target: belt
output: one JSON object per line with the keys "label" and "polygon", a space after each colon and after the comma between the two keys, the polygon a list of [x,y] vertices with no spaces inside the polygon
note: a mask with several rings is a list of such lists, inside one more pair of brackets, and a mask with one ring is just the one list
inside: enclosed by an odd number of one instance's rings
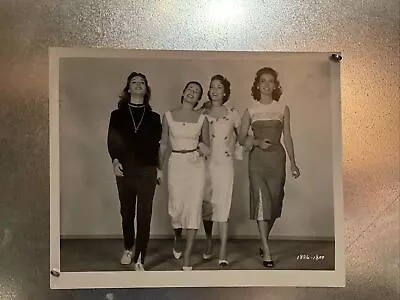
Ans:
{"label": "belt", "polygon": [[173,153],[189,153],[197,151],[199,149],[195,148],[197,149],[187,150],[172,150]]}

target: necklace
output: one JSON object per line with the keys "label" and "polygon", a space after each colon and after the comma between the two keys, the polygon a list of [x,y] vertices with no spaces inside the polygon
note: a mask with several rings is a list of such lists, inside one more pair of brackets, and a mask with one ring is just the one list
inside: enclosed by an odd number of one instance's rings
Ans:
{"label": "necklace", "polygon": [[129,108],[128,106],[129,110],[131,117],[131,118],[133,122],[135,135],[137,133],[142,122],[144,117],[145,111],[145,106],[143,106],[143,112],[140,120],[137,126],[136,125],[132,112],[130,106]]}

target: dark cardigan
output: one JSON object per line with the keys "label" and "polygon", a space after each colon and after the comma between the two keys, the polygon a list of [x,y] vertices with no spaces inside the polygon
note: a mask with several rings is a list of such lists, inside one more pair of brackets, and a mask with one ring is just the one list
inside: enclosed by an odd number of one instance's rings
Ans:
{"label": "dark cardigan", "polygon": [[107,141],[108,149],[111,160],[118,159],[122,165],[125,176],[130,173],[140,166],[158,166],[158,160],[159,143],[161,138],[162,128],[159,114],[151,110],[150,106],[146,106],[146,110],[141,124],[136,134],[135,132],[132,117],[134,117],[136,125],[139,123],[143,112],[143,108],[131,108],[132,116],[129,111],[130,107],[127,105],[123,105],[111,113],[109,124]]}

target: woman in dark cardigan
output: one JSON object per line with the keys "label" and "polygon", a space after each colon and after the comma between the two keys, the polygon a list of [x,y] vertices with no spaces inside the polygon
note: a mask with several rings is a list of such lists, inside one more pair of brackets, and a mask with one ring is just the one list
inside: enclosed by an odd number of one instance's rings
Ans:
{"label": "woman in dark cardigan", "polygon": [[[151,90],[144,74],[133,72],[128,76],[126,85],[120,97],[118,108],[111,113],[108,131],[108,151],[111,158],[117,185],[120,203],[120,209],[125,248],[120,263],[127,266],[133,260],[136,271],[144,271],[144,263],[150,232],[150,225],[152,213],[152,204],[158,177],[162,173],[157,170],[159,144],[162,130],[160,116],[152,110],[149,104]],[[136,245],[134,223],[136,204],[137,206],[137,226]],[[133,256],[133,247],[135,243],[135,250]]]}

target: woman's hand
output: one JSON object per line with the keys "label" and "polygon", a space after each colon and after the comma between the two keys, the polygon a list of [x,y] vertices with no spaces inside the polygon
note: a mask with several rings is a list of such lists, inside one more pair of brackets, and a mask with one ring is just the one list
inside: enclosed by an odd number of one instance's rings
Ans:
{"label": "woman's hand", "polygon": [[199,153],[204,156],[209,156],[211,154],[211,150],[210,149],[207,145],[203,143],[199,143],[198,148]]}
{"label": "woman's hand", "polygon": [[266,150],[271,147],[272,144],[271,144],[270,140],[266,139],[262,139],[264,140],[258,140],[257,142],[257,146],[263,150]]}
{"label": "woman's hand", "polygon": [[253,147],[254,137],[252,136],[248,136],[245,141],[244,146],[243,144],[243,149],[245,152],[249,152]]}
{"label": "woman's hand", "polygon": [[114,159],[113,162],[113,169],[115,176],[120,177],[124,176],[123,173],[123,169],[122,164],[117,160],[119,159]]}
{"label": "woman's hand", "polygon": [[292,176],[295,178],[298,178],[300,175],[300,171],[296,164],[292,164],[291,167]]}

